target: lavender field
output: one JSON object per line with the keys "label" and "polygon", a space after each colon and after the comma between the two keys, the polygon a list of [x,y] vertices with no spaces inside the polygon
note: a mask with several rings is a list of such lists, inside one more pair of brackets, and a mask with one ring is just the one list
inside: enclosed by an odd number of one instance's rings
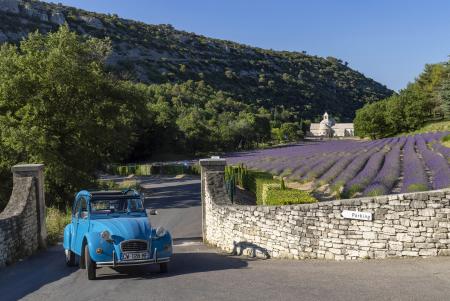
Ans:
{"label": "lavender field", "polygon": [[438,132],[408,136],[382,139],[370,141],[343,140],[336,140],[320,142],[307,142],[287,147],[229,154],[226,159],[228,164],[244,163],[248,168],[268,172],[285,178],[290,181],[310,183],[313,190],[321,190],[334,195],[346,197],[383,195],[387,194],[429,190],[450,187],[450,149],[440,144],[440,139],[450,133],[446,132]]}

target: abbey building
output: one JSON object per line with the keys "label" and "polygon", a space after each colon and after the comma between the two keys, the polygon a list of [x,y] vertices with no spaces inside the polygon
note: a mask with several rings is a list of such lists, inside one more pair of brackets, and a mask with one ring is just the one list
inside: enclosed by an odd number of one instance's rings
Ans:
{"label": "abbey building", "polygon": [[326,111],[323,116],[323,120],[319,123],[311,123],[310,129],[309,136],[318,137],[349,137],[354,136],[354,127],[353,123],[337,123],[331,118],[330,118]]}

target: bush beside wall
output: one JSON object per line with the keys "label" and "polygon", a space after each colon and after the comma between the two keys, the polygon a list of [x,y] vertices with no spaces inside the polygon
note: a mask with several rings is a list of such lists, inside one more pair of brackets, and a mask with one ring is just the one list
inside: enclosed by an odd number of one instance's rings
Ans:
{"label": "bush beside wall", "polygon": [[283,189],[280,187],[271,187],[269,186],[266,193],[266,198],[264,202],[265,205],[290,205],[299,204],[316,203],[318,200],[311,196],[308,192],[295,189]]}

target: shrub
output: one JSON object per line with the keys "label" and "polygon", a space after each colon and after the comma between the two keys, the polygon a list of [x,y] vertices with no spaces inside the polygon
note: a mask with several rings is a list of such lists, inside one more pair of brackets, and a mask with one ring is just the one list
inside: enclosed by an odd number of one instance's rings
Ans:
{"label": "shrub", "polygon": [[47,238],[47,242],[51,245],[53,245],[60,241],[63,235],[64,227],[71,222],[71,214],[69,210],[65,212],[59,210],[59,209],[52,207],[48,207],[46,210],[46,218]]}
{"label": "shrub", "polygon": [[140,186],[140,183],[136,180],[127,180],[119,182],[116,182],[112,180],[108,180],[104,181],[100,180],[98,183],[98,187],[95,189],[112,190],[119,190],[132,189],[139,190]]}
{"label": "shrub", "polygon": [[281,178],[281,182],[280,186],[281,184],[281,189],[283,190],[287,189],[286,188],[285,182],[283,178]]}
{"label": "shrub", "polygon": [[112,173],[123,176],[128,176],[132,174],[139,176],[146,176],[162,174],[170,175],[187,174],[200,175],[200,166],[197,164],[193,165],[175,164],[160,165],[144,164],[129,164],[127,165],[113,165],[107,170]]}
{"label": "shrub", "polygon": [[265,205],[288,205],[297,204],[316,203],[317,199],[310,195],[308,192],[294,189],[284,189],[284,190],[279,187],[269,186],[266,192],[266,196]]}
{"label": "shrub", "polygon": [[147,164],[141,164],[136,167],[136,175],[139,176],[147,176],[151,175],[151,165]]}
{"label": "shrub", "polygon": [[[255,194],[256,198],[256,203],[259,205],[281,205],[292,204],[309,203],[317,201],[316,199],[311,196],[308,192],[287,188],[283,179],[275,179],[271,173],[249,170],[243,165],[238,166],[227,166],[225,170],[225,179],[229,181],[233,176],[237,183],[245,189]],[[280,197],[273,196],[280,191]],[[271,198],[274,200],[269,200]]]}
{"label": "shrub", "polygon": [[252,192],[256,195],[257,195],[258,186],[258,182],[262,184],[265,182],[269,183],[271,182],[272,183],[277,182],[273,179],[273,175],[269,174],[270,173],[255,171],[249,170],[248,175],[248,181],[246,182],[246,186],[244,186],[244,188]]}
{"label": "shrub", "polygon": [[280,181],[275,179],[271,178],[257,178],[255,179],[256,193],[255,191],[256,199],[256,203],[259,205],[263,205],[264,203],[264,188],[266,185],[270,185],[275,184],[279,187],[280,187]]}
{"label": "shrub", "polygon": [[447,147],[450,147],[450,135],[448,135],[444,137],[442,139],[443,144],[442,142],[442,144]]}
{"label": "shrub", "polygon": [[425,191],[429,189],[427,185],[419,183],[415,183],[417,184],[412,184],[408,186],[406,192],[414,192]]}

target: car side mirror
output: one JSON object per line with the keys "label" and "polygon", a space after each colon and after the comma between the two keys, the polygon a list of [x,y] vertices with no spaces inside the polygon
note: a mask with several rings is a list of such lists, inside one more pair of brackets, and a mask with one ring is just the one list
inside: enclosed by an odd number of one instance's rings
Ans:
{"label": "car side mirror", "polygon": [[147,214],[152,215],[158,215],[158,211],[155,209],[147,209]]}

